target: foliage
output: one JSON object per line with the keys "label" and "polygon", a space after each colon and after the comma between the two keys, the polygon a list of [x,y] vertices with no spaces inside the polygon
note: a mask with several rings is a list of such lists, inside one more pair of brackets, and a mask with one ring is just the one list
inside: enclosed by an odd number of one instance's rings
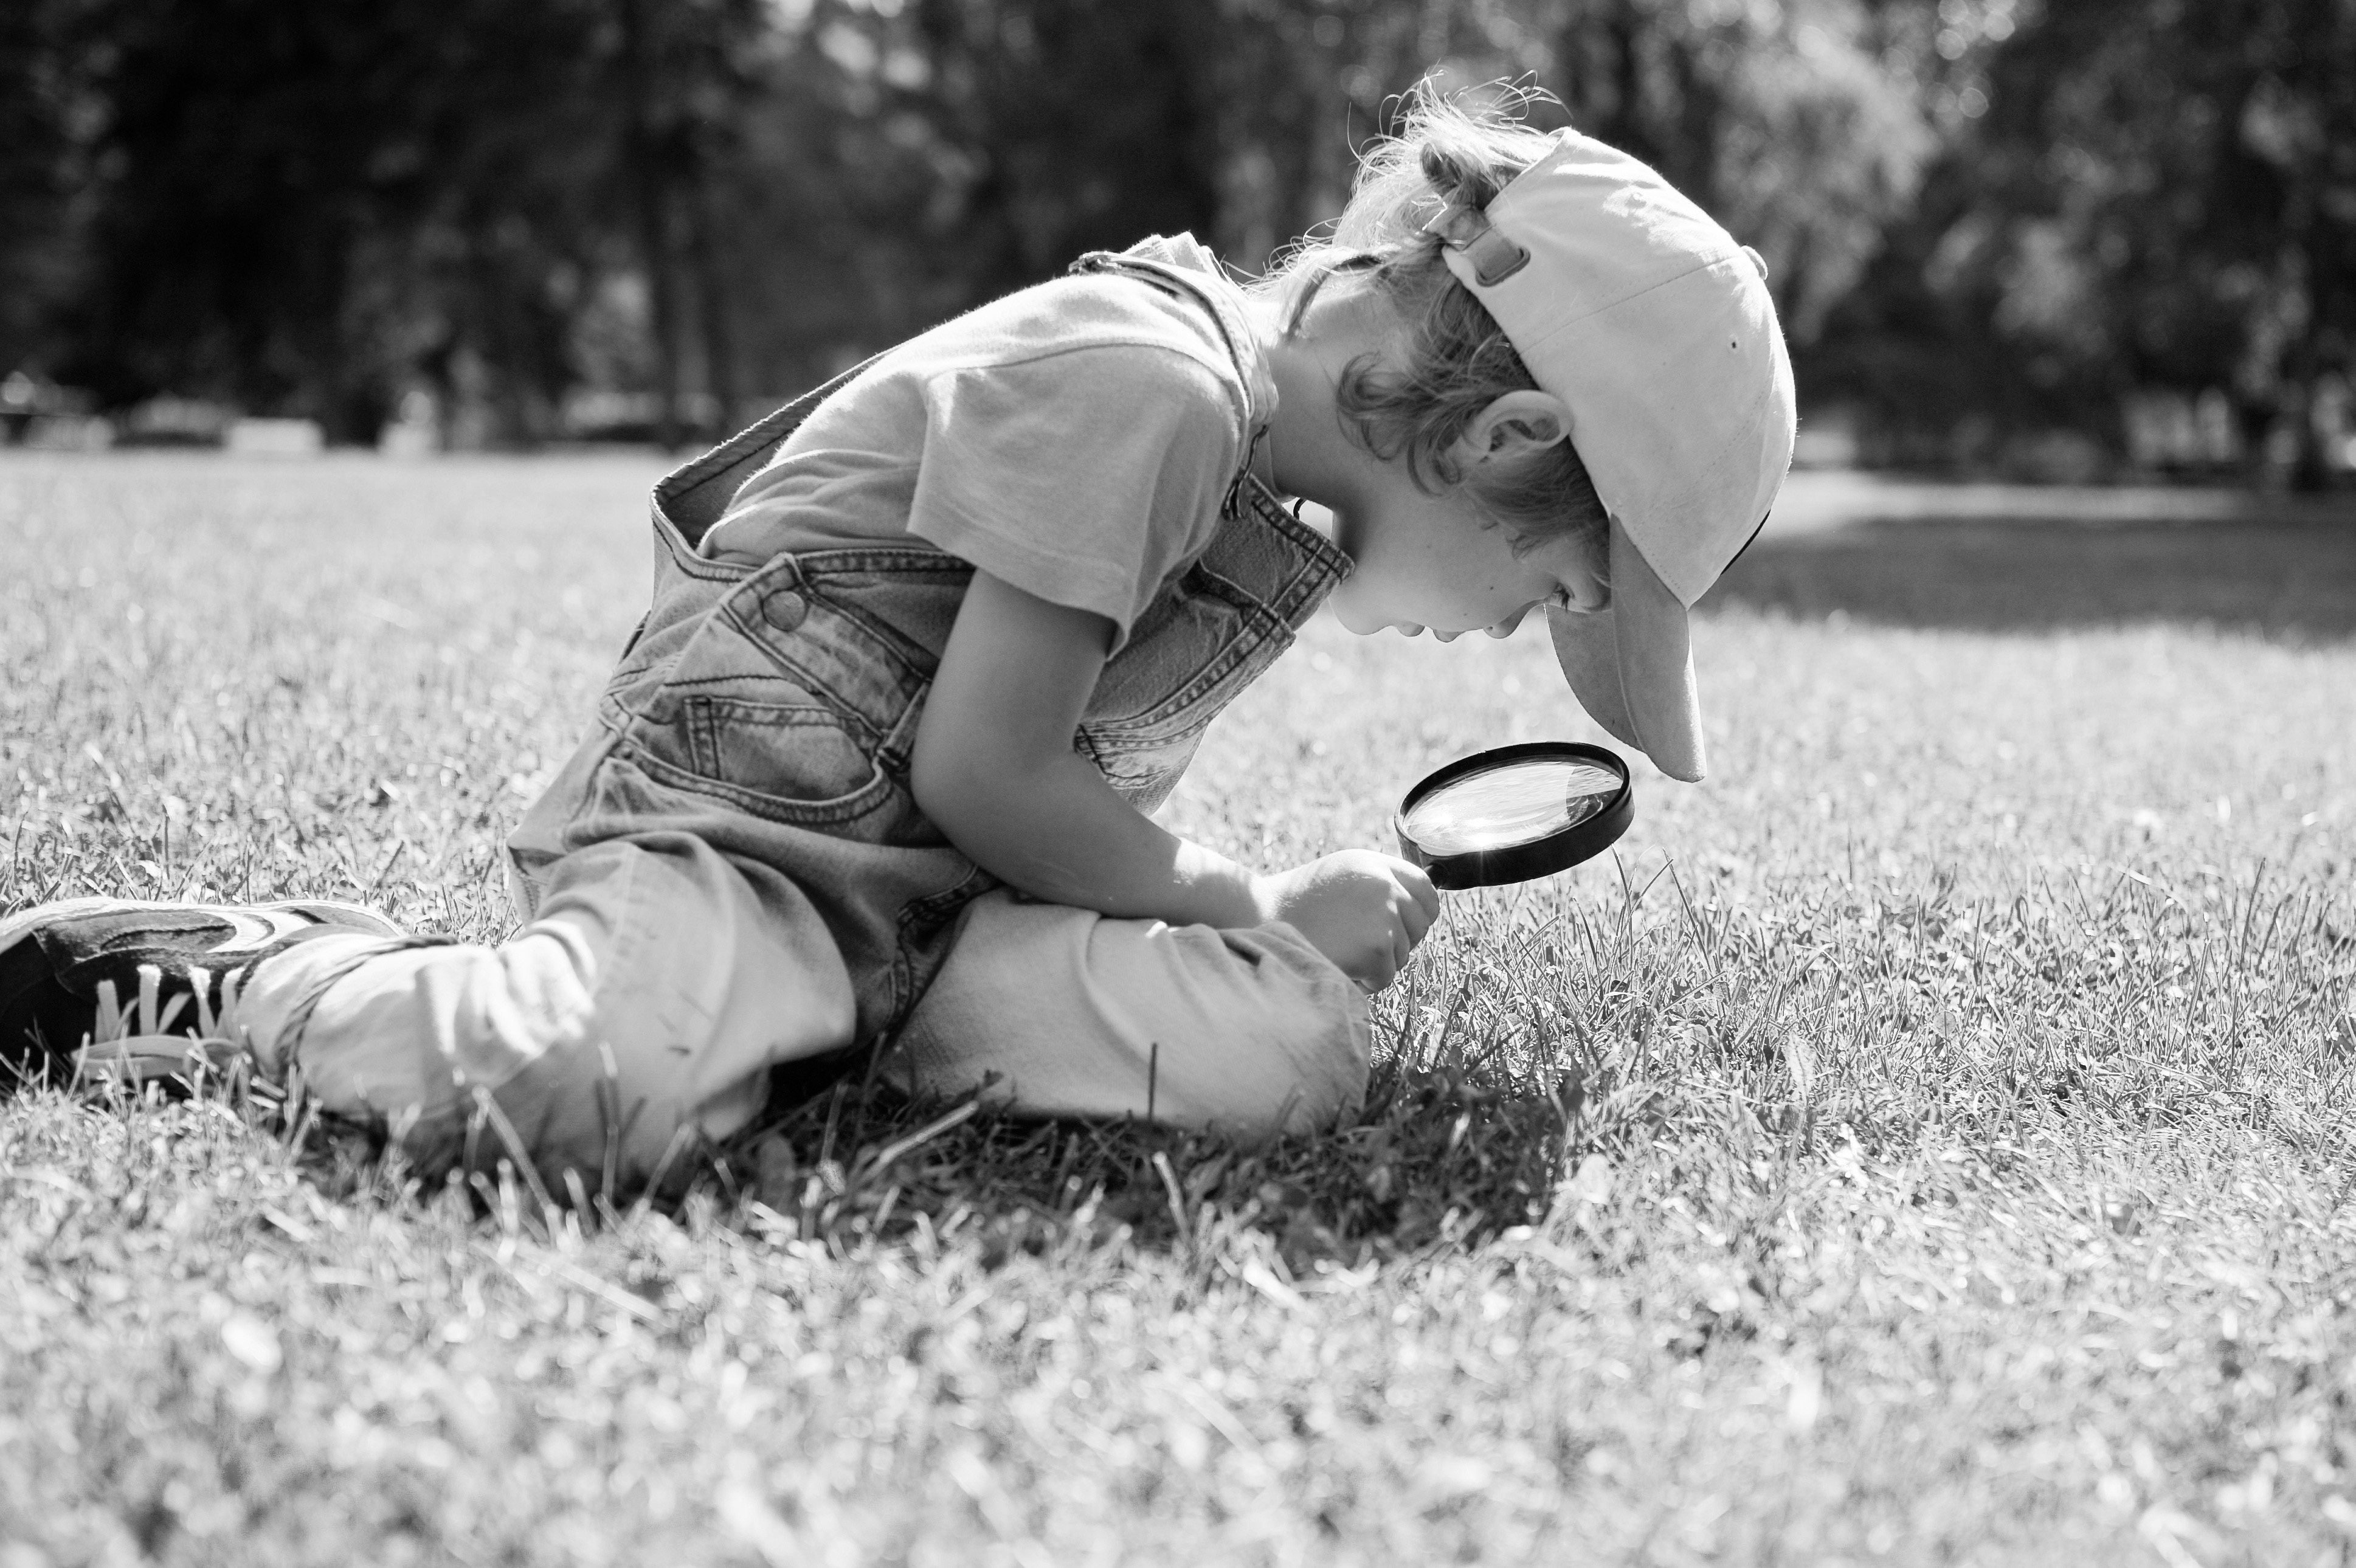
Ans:
{"label": "foliage", "polygon": [[1847,405],[1912,456],[1985,456],[2019,431],[2060,424],[2117,442],[2122,401],[2144,388],[2229,394],[2254,463],[2286,457],[2319,484],[2348,420],[2356,301],[2356,14],[2340,0],[519,0],[456,13],[424,0],[27,0],[0,25],[0,357],[94,386],[115,406],[166,390],[322,418],[338,438],[367,440],[406,391],[434,392],[460,445],[529,443],[559,430],[567,394],[584,387],[648,394],[642,429],[666,443],[719,427],[947,315],[1150,231],[1194,229],[1247,269],[1340,208],[1355,142],[1379,132],[1392,97],[1428,75],[1475,94],[1511,81],[1553,92],[1540,123],[1572,121],[1655,162],[1766,255],[1813,411]]}
{"label": "foliage", "polygon": [[69,70],[72,52],[58,46],[66,7],[59,0],[27,0],[0,11],[0,364],[13,367],[27,357],[41,337],[46,317],[68,296],[73,218],[70,186],[79,170],[69,126],[90,104]]}
{"label": "foliage", "polygon": [[604,117],[587,111],[576,6],[495,7],[467,29],[450,29],[440,5],[268,1],[78,0],[59,49],[100,110],[80,132],[90,176],[87,282],[68,308],[53,368],[118,403],[166,388],[205,393],[258,409],[306,411],[341,437],[371,437],[407,373],[444,374],[460,344],[477,350],[499,403],[563,381],[562,278],[594,245]]}
{"label": "foliage", "polygon": [[[2322,481],[2330,422],[2319,416],[2356,365],[2356,9],[2336,0],[2243,0],[2195,5],[2131,0],[2075,1],[1980,18],[1986,71],[1971,88],[1981,113],[1952,137],[1919,213],[1895,237],[1884,268],[1850,299],[1835,329],[1848,344],[1826,383],[1867,388],[1892,424],[1936,424],[1944,413],[1896,406],[1961,381],[1974,403],[2016,427],[2057,420],[2115,428],[2123,394],[2139,386],[2228,392],[2254,456],[2264,457],[2270,436],[2309,485]],[[1985,26],[2000,15],[2004,40],[1991,44]]]}

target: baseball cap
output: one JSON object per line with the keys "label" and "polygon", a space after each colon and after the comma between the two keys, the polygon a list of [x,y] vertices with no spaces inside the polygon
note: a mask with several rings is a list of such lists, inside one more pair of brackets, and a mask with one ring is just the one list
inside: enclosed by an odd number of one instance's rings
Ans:
{"label": "baseball cap", "polygon": [[1761,260],[1645,164],[1591,137],[1562,130],[1551,148],[1481,209],[1451,205],[1427,226],[1443,239],[1445,262],[1505,333],[1538,386],[1569,406],[1571,442],[1610,517],[1610,605],[1587,613],[1549,607],[1548,626],[1562,670],[1583,708],[1613,736],[1644,751],[1663,772],[1689,782],[1702,778],[1707,761],[1691,657],[1688,610],[1762,526],[1790,465],[1796,422],[1793,373]]}

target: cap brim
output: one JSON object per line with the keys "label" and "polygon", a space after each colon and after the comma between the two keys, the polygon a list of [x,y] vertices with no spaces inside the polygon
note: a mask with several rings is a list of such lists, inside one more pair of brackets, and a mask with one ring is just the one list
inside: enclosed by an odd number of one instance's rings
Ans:
{"label": "cap brim", "polygon": [[1612,736],[1643,751],[1663,773],[1691,783],[1704,777],[1706,763],[1687,607],[1655,572],[1615,517],[1610,530],[1610,604],[1601,610],[1580,612],[1548,607],[1548,627],[1560,665],[1582,708]]}

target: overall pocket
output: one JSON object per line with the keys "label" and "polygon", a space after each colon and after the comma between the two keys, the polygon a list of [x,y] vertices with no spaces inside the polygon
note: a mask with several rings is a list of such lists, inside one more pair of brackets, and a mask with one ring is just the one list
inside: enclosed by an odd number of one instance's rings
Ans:
{"label": "overall pocket", "polygon": [[1292,628],[1258,597],[1200,563],[1184,573],[1140,619],[1127,646],[1107,664],[1079,726],[1076,745],[1122,795],[1141,810],[1152,811],[1171,792],[1215,715],[1293,641]]}
{"label": "overall pocket", "polygon": [[785,557],[744,579],[712,606],[674,652],[659,677],[625,702],[620,749],[651,779],[712,797],[754,815],[797,825],[838,824],[870,812],[890,801],[894,782],[883,759],[885,744],[923,687],[902,677],[897,660],[804,585],[796,562]]}

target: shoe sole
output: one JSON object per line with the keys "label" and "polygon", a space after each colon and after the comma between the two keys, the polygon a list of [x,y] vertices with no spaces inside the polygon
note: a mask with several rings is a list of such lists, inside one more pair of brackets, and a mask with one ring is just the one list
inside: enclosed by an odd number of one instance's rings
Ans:
{"label": "shoe sole", "polygon": [[[394,923],[362,907],[331,900],[291,900],[247,906],[213,905],[188,901],[146,901],[94,896],[58,901],[28,908],[0,922],[0,956],[43,927],[61,920],[104,913],[200,910],[219,912],[239,926],[238,918],[284,912],[311,917],[313,923],[362,930],[390,939],[405,939],[409,934]],[[273,921],[273,935],[284,935]]]}

